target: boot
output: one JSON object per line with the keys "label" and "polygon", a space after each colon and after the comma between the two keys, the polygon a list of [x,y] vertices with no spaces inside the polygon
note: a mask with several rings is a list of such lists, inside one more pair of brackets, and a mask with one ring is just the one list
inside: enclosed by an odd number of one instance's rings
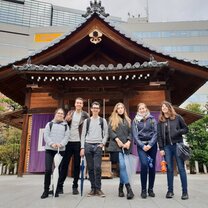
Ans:
{"label": "boot", "polygon": [[134,196],[134,194],[129,183],[127,184],[125,184],[127,191],[127,199],[132,199]]}
{"label": "boot", "polygon": [[120,183],[119,186],[119,191],[118,196],[120,197],[124,197],[125,196],[123,190],[123,184]]}
{"label": "boot", "polygon": [[141,193],[141,198],[146,199],[147,197],[147,193],[146,189],[143,189]]}

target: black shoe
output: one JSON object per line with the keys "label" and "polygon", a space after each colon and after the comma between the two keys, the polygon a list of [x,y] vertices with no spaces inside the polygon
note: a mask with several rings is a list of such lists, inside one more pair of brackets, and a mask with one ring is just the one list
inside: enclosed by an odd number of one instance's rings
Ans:
{"label": "black shoe", "polygon": [[73,188],[72,194],[74,195],[78,195],[79,193],[78,189],[77,188]]}
{"label": "black shoe", "polygon": [[146,190],[142,190],[141,194],[141,198],[145,199],[146,197],[147,199],[147,194]]}
{"label": "black shoe", "polygon": [[49,191],[44,191],[42,195],[41,194],[41,199],[44,199],[48,197],[49,193]]}
{"label": "black shoe", "polygon": [[64,194],[63,188],[57,188],[57,193],[60,194]]}
{"label": "black shoe", "polygon": [[125,184],[127,191],[127,195],[126,196],[128,200],[131,199],[135,198],[134,197],[134,194],[129,183],[127,184]]}
{"label": "black shoe", "polygon": [[166,198],[173,198],[174,194],[175,193],[171,192],[168,191],[166,195]]}
{"label": "black shoe", "polygon": [[120,183],[119,185],[119,189],[117,190],[119,190],[118,195],[120,197],[124,197],[125,195],[123,191],[123,187],[124,185]]}
{"label": "black shoe", "polygon": [[190,199],[189,198],[188,193],[182,193],[181,199],[184,200]]}
{"label": "black shoe", "polygon": [[155,192],[154,194],[153,189],[149,189],[148,191],[148,195],[151,197],[155,197]]}

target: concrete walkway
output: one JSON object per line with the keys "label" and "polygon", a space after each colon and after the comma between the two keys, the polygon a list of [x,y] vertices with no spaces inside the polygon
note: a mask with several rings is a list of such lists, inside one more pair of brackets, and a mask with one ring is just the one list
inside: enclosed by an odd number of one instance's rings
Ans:
{"label": "concrete walkway", "polygon": [[136,175],[134,179],[133,190],[135,194],[135,198],[132,200],[128,200],[125,198],[118,198],[118,186],[119,180],[118,178],[110,179],[102,179],[102,189],[106,196],[104,199],[97,196],[91,197],[86,197],[87,192],[90,190],[90,184],[88,180],[85,180],[84,185],[84,196],[76,195],[72,195],[71,190],[72,178],[67,178],[65,189],[64,188],[65,193],[58,198],[54,198],[50,197],[46,199],[40,199],[43,189],[43,175],[26,175],[21,178],[14,176],[0,176],[0,208],[117,208],[177,208],[208,208],[208,174],[188,175],[189,193],[190,199],[185,201],[181,200],[181,192],[179,176],[175,178],[175,195],[173,199],[165,199],[166,190],[166,175],[160,174],[156,174],[155,189],[156,197],[154,198],[141,199],[140,194],[140,186],[139,175]]}

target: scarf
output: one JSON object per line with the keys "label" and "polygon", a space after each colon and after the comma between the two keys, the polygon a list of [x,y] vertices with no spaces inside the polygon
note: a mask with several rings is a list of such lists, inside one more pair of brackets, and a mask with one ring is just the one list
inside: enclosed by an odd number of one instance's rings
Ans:
{"label": "scarf", "polygon": [[137,122],[141,122],[143,120],[144,121],[149,117],[150,113],[151,112],[148,112],[144,115],[142,115],[137,112],[136,117],[135,115],[135,119]]}

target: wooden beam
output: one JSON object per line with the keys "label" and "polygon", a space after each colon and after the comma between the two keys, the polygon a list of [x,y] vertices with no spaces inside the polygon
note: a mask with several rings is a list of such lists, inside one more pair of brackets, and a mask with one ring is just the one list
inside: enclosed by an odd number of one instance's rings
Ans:
{"label": "wooden beam", "polygon": [[24,172],[25,157],[26,151],[26,147],[27,139],[26,141],[27,136],[27,132],[28,126],[29,117],[27,113],[26,115],[23,116],[23,128],[21,138],[20,154],[18,169],[18,177],[22,177]]}

